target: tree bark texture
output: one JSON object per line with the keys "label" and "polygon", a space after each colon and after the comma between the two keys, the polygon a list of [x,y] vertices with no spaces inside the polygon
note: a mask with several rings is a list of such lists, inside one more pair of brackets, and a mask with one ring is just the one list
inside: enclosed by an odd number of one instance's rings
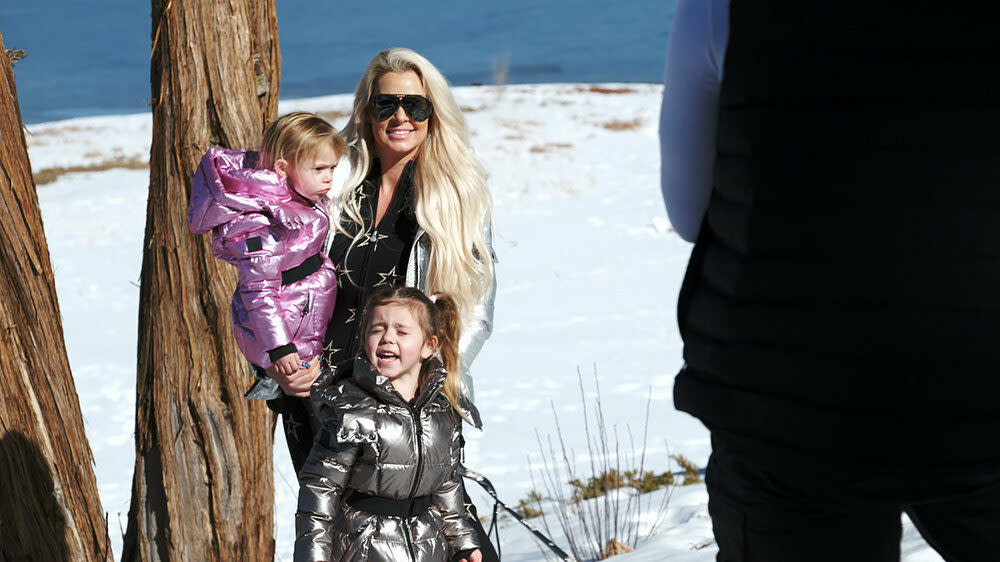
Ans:
{"label": "tree bark texture", "polygon": [[0,218],[0,400],[0,561],[21,561],[112,561],[105,519],[102,514],[93,467],[93,456],[87,440],[77,394],[67,358],[56,291],[16,95],[14,75],[0,35]]}
{"label": "tree bark texture", "polygon": [[235,344],[230,321],[230,302],[236,282],[235,268],[213,257],[209,237],[190,235],[186,219],[192,176],[208,147],[256,148],[264,126],[276,114],[280,71],[275,0],[153,0],[151,74],[153,118],[149,195],[141,278],[138,343],[135,471],[123,560],[272,560],[274,552],[272,439],[274,420],[263,401],[243,398],[254,377]]}

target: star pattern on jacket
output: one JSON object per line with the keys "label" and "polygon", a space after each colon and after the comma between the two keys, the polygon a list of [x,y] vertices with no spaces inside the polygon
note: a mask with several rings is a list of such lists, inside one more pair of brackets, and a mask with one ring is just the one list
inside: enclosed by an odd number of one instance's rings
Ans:
{"label": "star pattern on jacket", "polygon": [[284,420],[285,424],[285,428],[286,434],[291,433],[298,433],[299,430],[304,424],[295,419],[295,416],[283,415]]}
{"label": "star pattern on jacket", "polygon": [[333,342],[338,349],[334,351],[333,346],[323,349],[328,361],[333,363],[348,359],[362,348],[360,333],[364,302],[372,289],[400,285],[406,278],[408,250],[412,248],[418,227],[412,207],[413,202],[412,169],[403,175],[380,221],[376,221],[380,188],[380,167],[374,166],[368,177],[349,192],[352,207],[358,211],[359,216],[353,217],[345,213],[340,216],[340,227],[335,233],[328,253],[337,267],[338,292],[333,316],[326,333],[326,342]]}
{"label": "star pattern on jacket", "polygon": [[391,286],[396,284],[397,280],[400,276],[396,272],[396,266],[393,266],[389,272],[383,273],[377,273],[380,277],[379,281],[375,283],[374,287],[385,285]]}
{"label": "star pattern on jacket", "polygon": [[323,349],[323,354],[329,356],[340,352],[343,348],[338,348],[333,346],[333,342],[332,340],[326,344]]}

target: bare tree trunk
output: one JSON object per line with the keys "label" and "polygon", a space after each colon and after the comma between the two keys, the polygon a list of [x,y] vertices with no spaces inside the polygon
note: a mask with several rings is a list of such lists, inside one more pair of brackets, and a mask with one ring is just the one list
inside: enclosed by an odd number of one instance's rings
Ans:
{"label": "bare tree trunk", "polygon": [[111,552],[93,470],[93,457],[84,430],[82,416],[67,357],[53,275],[25,141],[12,68],[0,36],[0,218],[0,339],[0,560],[112,561]]}
{"label": "bare tree trunk", "polygon": [[191,179],[205,150],[214,145],[241,148],[257,147],[263,127],[276,113],[280,71],[275,0],[153,0],[151,80],[153,100],[153,138],[150,160],[150,185],[141,280],[137,370],[136,463],[123,560],[271,560],[274,554],[272,440],[274,420],[263,402],[242,397],[253,376],[234,343],[228,309],[236,281],[234,268],[213,257],[207,237],[191,236],[186,223]]}

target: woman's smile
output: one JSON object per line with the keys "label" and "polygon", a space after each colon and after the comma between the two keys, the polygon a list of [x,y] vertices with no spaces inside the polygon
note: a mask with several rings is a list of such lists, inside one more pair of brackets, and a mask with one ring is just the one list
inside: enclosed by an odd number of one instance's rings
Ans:
{"label": "woman's smile", "polygon": [[409,135],[413,133],[413,129],[387,129],[387,133],[389,137],[393,140],[402,140],[406,139]]}

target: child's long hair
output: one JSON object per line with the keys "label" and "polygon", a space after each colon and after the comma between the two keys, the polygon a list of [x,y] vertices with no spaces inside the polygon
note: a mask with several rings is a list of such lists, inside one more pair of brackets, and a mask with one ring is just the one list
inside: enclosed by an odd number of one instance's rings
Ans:
{"label": "child's long hair", "polygon": [[[450,296],[442,294],[435,295],[433,300],[420,290],[412,287],[380,287],[371,293],[365,304],[362,320],[363,334],[367,334],[372,312],[375,307],[393,304],[401,304],[410,307],[425,337],[437,336],[438,340],[437,352],[447,372],[447,376],[442,391],[456,413],[462,415],[458,400],[461,393],[461,368],[458,349],[460,334],[460,325],[456,303]],[[419,387],[422,387],[427,375],[425,361],[421,367]]]}
{"label": "child's long hair", "polygon": [[313,113],[303,112],[293,112],[279,116],[265,128],[256,168],[273,170],[276,160],[283,159],[293,166],[297,165],[303,157],[307,157],[323,144],[328,143],[334,150],[338,157],[342,156],[347,150],[346,142],[328,122]]}

